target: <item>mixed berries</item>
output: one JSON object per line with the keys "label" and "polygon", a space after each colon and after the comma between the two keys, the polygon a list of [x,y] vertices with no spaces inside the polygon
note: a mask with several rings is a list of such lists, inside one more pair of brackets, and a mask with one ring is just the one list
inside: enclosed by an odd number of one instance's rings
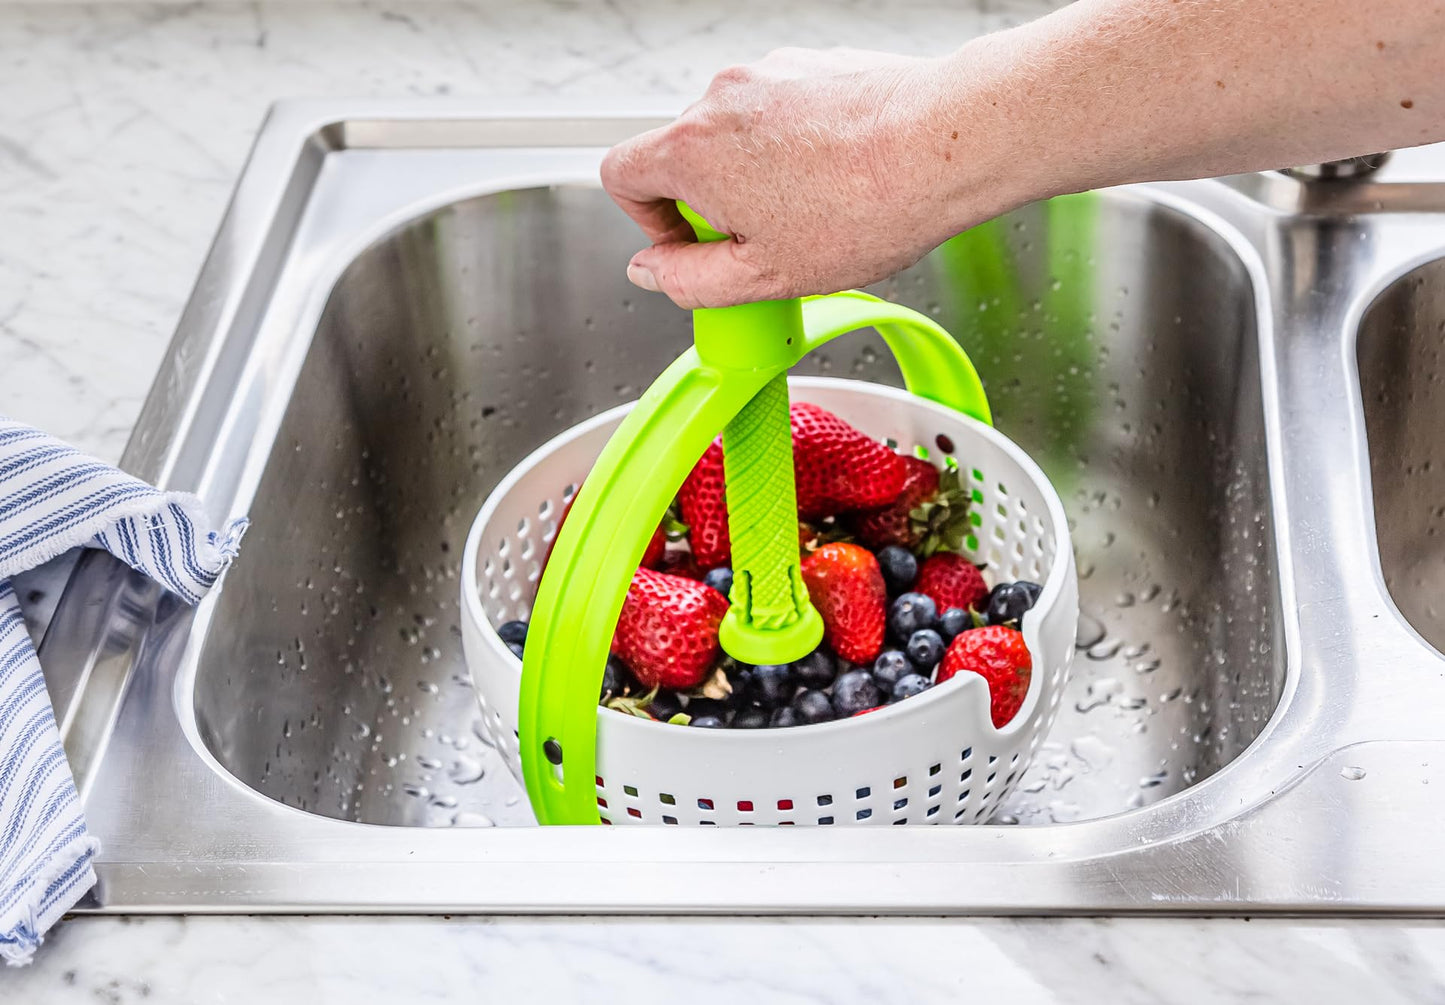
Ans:
{"label": "mixed berries", "polygon": [[[1028,688],[1033,666],[1018,626],[1039,597],[1040,586],[1023,580],[989,586],[979,568],[960,552],[970,528],[967,496],[957,469],[899,454],[814,404],[793,403],[792,418],[802,576],[825,627],[824,644],[791,665],[741,665],[721,651],[717,633],[732,585],[722,443],[714,442],[689,475],[667,520],[652,538],[623,605],[599,696],[600,704],[620,712],[698,728],[759,729],[815,724],[860,715],[922,693],[964,672],[978,673],[989,685],[993,724],[1001,728],[1017,714]],[[514,620],[497,629],[502,640],[519,658],[525,649],[527,624]]]}

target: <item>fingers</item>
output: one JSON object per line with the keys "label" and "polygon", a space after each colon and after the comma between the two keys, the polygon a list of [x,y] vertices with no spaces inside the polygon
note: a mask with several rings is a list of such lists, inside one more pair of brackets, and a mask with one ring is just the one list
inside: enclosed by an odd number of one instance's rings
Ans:
{"label": "fingers", "polygon": [[739,245],[732,240],[704,244],[680,242],[656,245],[635,254],[628,268],[628,278],[641,288],[666,294],[679,306],[686,309],[728,306],[777,296],[754,266],[742,259],[738,252]]}
{"label": "fingers", "polygon": [[691,227],[681,215],[673,199],[665,198],[649,202],[638,202],[613,196],[614,200],[655,245],[694,240],[694,233]]}
{"label": "fingers", "polygon": [[692,231],[675,206],[678,195],[667,172],[668,158],[662,153],[668,127],[662,127],[629,139],[612,148],[603,159],[600,172],[603,187],[618,205],[642,230],[652,243],[666,243],[692,239]]}

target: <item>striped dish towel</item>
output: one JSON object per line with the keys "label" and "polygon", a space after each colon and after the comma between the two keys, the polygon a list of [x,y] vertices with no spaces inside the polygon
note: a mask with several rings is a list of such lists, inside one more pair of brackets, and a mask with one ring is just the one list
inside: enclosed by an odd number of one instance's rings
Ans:
{"label": "striped dish towel", "polygon": [[100,845],[86,830],[80,799],[65,758],[45,683],[10,578],[79,545],[103,548],[193,604],[205,596],[236,552],[246,522],[240,519],[216,530],[195,496],[160,491],[27,426],[0,416],[0,953],[11,965],[27,962],[49,927],[95,883],[91,860]]}

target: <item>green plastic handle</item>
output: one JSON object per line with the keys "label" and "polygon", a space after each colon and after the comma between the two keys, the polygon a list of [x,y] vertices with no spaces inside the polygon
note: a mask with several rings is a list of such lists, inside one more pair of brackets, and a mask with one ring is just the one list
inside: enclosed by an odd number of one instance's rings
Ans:
{"label": "green plastic handle", "polygon": [[[784,300],[694,311],[694,339],[702,363],[724,371],[765,371],[773,375],[726,426],[723,433],[725,476],[734,582],[730,596],[731,605],[718,631],[722,647],[731,657],[749,664],[785,664],[804,657],[818,647],[824,634],[823,620],[814,607],[801,574],[787,370],[804,355],[806,343],[799,300]],[[700,242],[709,243],[728,239],[683,202],[677,207],[693,227]]]}
{"label": "green plastic handle", "polygon": [[[786,373],[802,356],[841,334],[863,327],[876,327],[899,362],[907,386],[913,392],[991,424],[987,401],[973,366],[957,343],[929,317],[856,291],[816,298],[763,302],[694,313],[694,343],[650,386],[604,447],[558,535],[534,604],[521,680],[518,732],[524,778],[534,813],[541,824],[597,824],[596,738],[599,713],[597,698],[618,615],[645,547],[698,457],[720,430],[724,430],[735,563],[754,561],[763,570],[789,564],[775,529],[759,533],[758,558],[748,557],[754,531],[734,508],[734,479],[747,486],[757,472],[734,471],[733,454],[744,455],[759,433],[739,425],[746,417],[767,429],[756,442],[772,445],[774,458],[756,463],[771,473],[765,484],[772,487],[785,443],[788,496],[793,494],[790,426],[787,422]],[[753,628],[765,621],[772,606],[800,608],[807,596],[761,596],[760,577],[750,577]],[[761,521],[788,521],[792,568],[798,562],[795,501],[785,508],[765,506]],[[725,619],[723,640],[730,653],[739,640]],[[736,604],[728,613],[735,626],[743,622]]]}

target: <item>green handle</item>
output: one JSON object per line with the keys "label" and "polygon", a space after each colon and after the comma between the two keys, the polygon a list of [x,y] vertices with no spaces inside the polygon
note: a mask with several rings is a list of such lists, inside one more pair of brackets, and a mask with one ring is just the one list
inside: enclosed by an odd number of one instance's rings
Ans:
{"label": "green handle", "polygon": [[724,429],[724,461],[734,584],[730,595],[731,605],[718,631],[722,648],[732,657],[748,664],[783,664],[802,658],[819,646],[825,630],[802,578],[787,376],[784,370],[768,382]]}
{"label": "green handle", "polygon": [[[723,433],[725,475],[734,584],[730,596],[731,605],[720,628],[720,644],[730,656],[749,664],[783,664],[802,658],[818,646],[825,630],[801,576],[787,371],[807,351],[800,301],[793,299],[694,311],[694,338],[702,362],[725,372],[769,373],[770,379],[727,425]],[[692,225],[700,242],[709,243],[728,239],[683,202],[678,209]]]}
{"label": "green handle", "polygon": [[[804,653],[817,644],[813,625],[802,612],[789,622],[788,607],[816,615],[796,575],[798,556],[786,373],[802,356],[845,332],[875,326],[898,360],[906,385],[915,393],[991,424],[987,401],[971,362],[946,331],[924,315],[857,291],[823,297],[765,302],[694,312],[694,345],[671,364],[641,398],[604,447],[560,531],[537,594],[525,652],[519,704],[519,742],[524,778],[534,812],[541,824],[596,824],[596,735],[599,713],[597,696],[620,609],[648,541],[696,460],[721,429],[724,435],[735,566],[734,606],[723,623],[722,640],[730,654],[745,651],[749,640],[794,634],[778,645]],[[766,494],[783,492],[778,472],[786,472],[787,505],[773,505]],[[747,584],[740,604],[738,580]]]}

